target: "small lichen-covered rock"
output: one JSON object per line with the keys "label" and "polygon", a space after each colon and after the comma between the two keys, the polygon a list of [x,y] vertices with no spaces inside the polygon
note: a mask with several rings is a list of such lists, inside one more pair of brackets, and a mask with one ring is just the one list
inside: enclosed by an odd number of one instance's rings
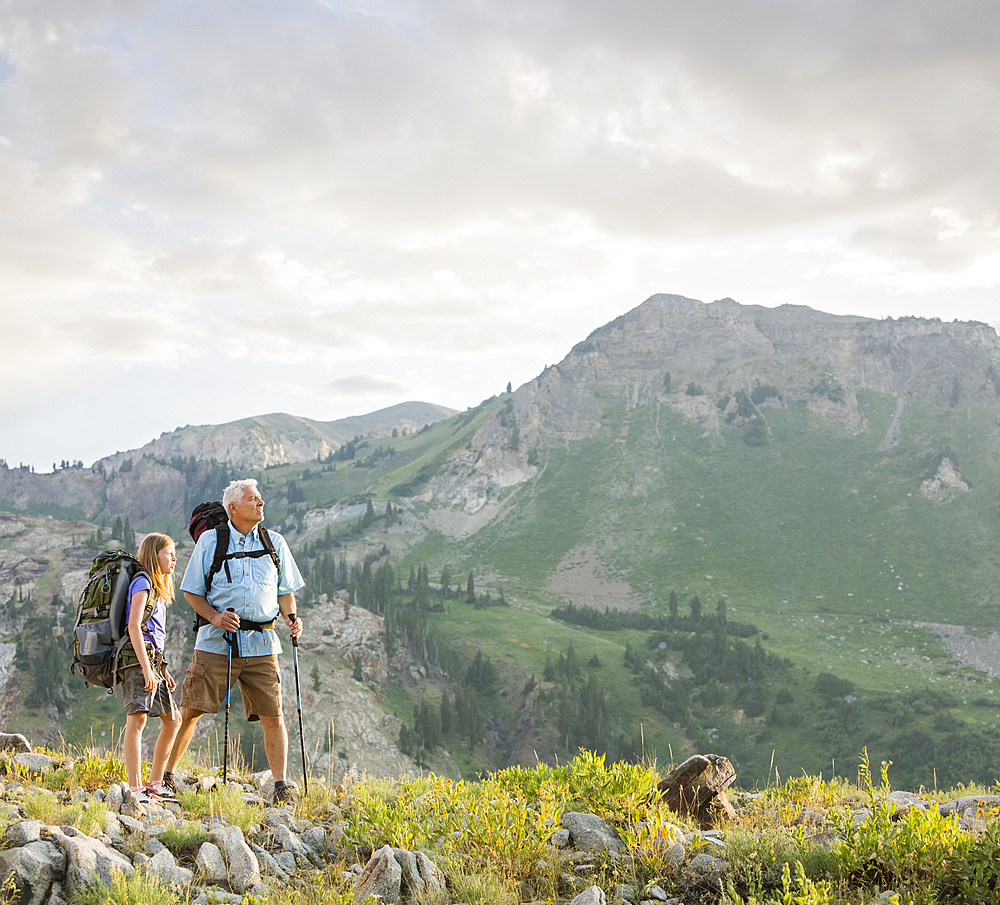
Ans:
{"label": "small lichen-covered rock", "polygon": [[121,785],[116,783],[110,786],[105,799],[105,805],[110,812],[115,813],[120,813],[123,800],[123,795]]}
{"label": "small lichen-covered rock", "polygon": [[720,881],[723,873],[729,866],[727,861],[702,853],[695,856],[688,865],[691,871],[703,879],[713,883]]}
{"label": "small lichen-covered rock", "polygon": [[614,831],[605,821],[593,814],[573,812],[567,812],[562,815],[562,824],[569,831],[572,846],[580,851],[593,852],[601,852],[606,851],[614,855],[620,854],[624,848],[623,844],[618,838]]}
{"label": "small lichen-covered rock", "polygon": [[83,834],[70,826],[60,830],[48,829],[52,842],[67,856],[67,862],[64,887],[70,900],[82,891],[98,885],[110,885],[114,872],[120,872],[131,878],[134,872],[133,865],[128,858],[98,841]]}
{"label": "small lichen-covered rock", "polygon": [[226,882],[228,876],[224,859],[220,850],[214,843],[206,841],[200,847],[195,860],[198,876],[204,882],[210,884],[221,884]]}
{"label": "small lichen-covered rock", "polygon": [[603,890],[599,887],[595,885],[584,890],[580,893],[571,901],[570,905],[606,905],[606,896]]}
{"label": "small lichen-covered rock", "polygon": [[228,870],[228,881],[231,889],[235,892],[244,893],[259,885],[261,881],[260,867],[256,857],[246,841],[239,826],[228,826],[217,831],[216,835],[222,842],[221,848]]}
{"label": "small lichen-covered rock", "polygon": [[39,839],[41,831],[45,824],[39,820],[25,820],[17,823],[10,827],[7,832],[6,837],[7,844],[13,848],[18,848],[28,844]]}
{"label": "small lichen-covered rock", "polygon": [[401,901],[401,889],[402,869],[394,857],[390,847],[386,846],[374,852],[357,881],[354,897],[354,905],[363,905],[373,899],[392,905],[398,905]]}
{"label": "small lichen-covered rock", "polygon": [[15,764],[34,775],[38,775],[65,767],[72,769],[73,765],[72,761],[67,762],[58,758],[39,753],[33,753],[29,752],[16,753],[12,759]]}
{"label": "small lichen-covered rock", "polygon": [[29,753],[31,749],[30,745],[26,737],[21,734],[11,733],[0,733],[0,752],[7,752],[15,754],[20,753]]}
{"label": "small lichen-covered rock", "polygon": [[10,900],[22,905],[41,905],[49,892],[55,872],[55,867],[44,851],[36,848],[40,843],[32,843],[24,847],[0,851],[0,887],[12,894]]}

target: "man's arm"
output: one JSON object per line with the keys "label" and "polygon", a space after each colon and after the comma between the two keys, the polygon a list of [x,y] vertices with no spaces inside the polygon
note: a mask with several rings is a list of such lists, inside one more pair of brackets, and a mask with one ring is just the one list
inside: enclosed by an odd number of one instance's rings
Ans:
{"label": "man's arm", "polygon": [[226,632],[238,631],[240,622],[239,617],[235,612],[226,611],[221,613],[209,604],[205,597],[184,590],[184,595],[189,604],[202,618]]}
{"label": "man's arm", "polygon": [[291,637],[296,638],[300,636],[303,625],[301,620],[296,616],[293,621],[289,619],[290,614],[296,614],[296,606],[294,593],[283,594],[278,596],[279,609],[286,622],[289,627]]}

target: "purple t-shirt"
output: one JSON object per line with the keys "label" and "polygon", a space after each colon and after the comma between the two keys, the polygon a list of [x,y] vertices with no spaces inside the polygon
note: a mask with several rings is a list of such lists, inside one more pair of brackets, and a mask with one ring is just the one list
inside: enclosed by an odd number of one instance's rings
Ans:
{"label": "purple t-shirt", "polygon": [[[162,598],[157,598],[153,611],[143,631],[144,638],[152,643],[157,650],[163,652],[165,641],[165,621],[166,605]],[[126,612],[126,623],[130,613],[132,600],[135,594],[143,590],[150,592],[151,586],[148,578],[144,575],[138,575],[130,584],[128,592],[128,602]]]}

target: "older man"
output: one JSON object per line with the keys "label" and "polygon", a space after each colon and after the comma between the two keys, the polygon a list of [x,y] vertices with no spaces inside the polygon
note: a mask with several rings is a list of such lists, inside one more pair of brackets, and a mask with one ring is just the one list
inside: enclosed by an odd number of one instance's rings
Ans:
{"label": "older man", "polygon": [[[285,540],[275,532],[262,533],[264,502],[253,479],[232,482],[223,493],[222,502],[229,517],[228,524],[203,532],[196,545],[180,587],[198,617],[199,626],[194,655],[183,684],[181,702],[181,726],[166,763],[165,783],[173,785],[173,772],[189,745],[198,719],[205,713],[217,714],[226,697],[229,644],[227,633],[232,639],[231,679],[239,685],[248,721],[261,721],[264,749],[274,780],[274,803],[279,803],[293,798],[292,787],[286,783],[288,733],[283,719],[278,655],[282,648],[274,627],[280,613],[294,639],[302,632],[302,622],[296,617],[294,593],[305,585]],[[218,539],[229,537],[224,557],[216,557]]]}

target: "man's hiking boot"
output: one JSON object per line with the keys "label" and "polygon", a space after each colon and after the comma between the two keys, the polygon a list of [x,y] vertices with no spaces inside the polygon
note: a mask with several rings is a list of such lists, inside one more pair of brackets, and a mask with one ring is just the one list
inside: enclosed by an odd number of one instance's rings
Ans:
{"label": "man's hiking boot", "polygon": [[294,804],[296,800],[296,794],[293,786],[289,784],[279,786],[276,784],[272,798],[272,803],[277,806],[288,803]]}
{"label": "man's hiking boot", "polygon": [[173,773],[165,772],[162,781],[163,786],[171,793],[171,797],[175,797],[177,793],[177,788]]}

